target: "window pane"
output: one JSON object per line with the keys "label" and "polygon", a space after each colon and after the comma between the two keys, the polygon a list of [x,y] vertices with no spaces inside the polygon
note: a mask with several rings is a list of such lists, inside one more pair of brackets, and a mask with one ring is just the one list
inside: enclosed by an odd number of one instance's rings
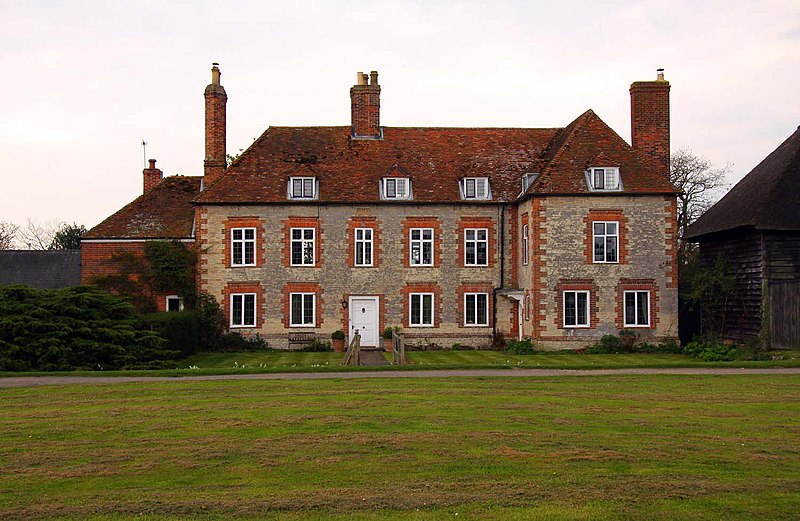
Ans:
{"label": "window pane", "polygon": [[476,247],[475,249],[476,244],[473,240],[469,242],[466,242],[466,249],[465,258],[466,264],[476,264]]}
{"label": "window pane", "polygon": [[167,311],[170,312],[176,312],[180,311],[180,299],[178,298],[168,298],[167,301]]}
{"label": "window pane", "polygon": [[423,312],[422,323],[426,325],[431,325],[433,321],[432,320],[432,295],[423,295]]}
{"label": "window pane", "polygon": [[388,179],[384,182],[386,182],[386,197],[392,198],[396,197],[397,194],[396,189],[396,181],[393,179]]}
{"label": "window pane", "polygon": [[291,294],[291,324],[302,324],[302,294]]}
{"label": "window pane", "polygon": [[486,242],[479,242],[477,245],[477,264],[482,265],[487,264],[487,246]]}
{"label": "window pane", "polygon": [[422,232],[422,238],[425,240],[432,240],[432,235],[433,231],[430,229],[423,229]]}
{"label": "window pane", "polygon": [[604,239],[601,235],[600,237],[594,237],[594,260],[600,262],[605,261]]}
{"label": "window pane", "polygon": [[488,196],[487,183],[487,179],[481,178],[476,180],[476,197],[480,198],[484,198]]}
{"label": "window pane", "polygon": [[407,180],[405,179],[404,179],[397,180],[396,186],[397,188],[397,197],[398,197],[402,198],[407,196],[408,191],[407,190]]}
{"label": "window pane", "polygon": [[356,244],[356,259],[355,261],[357,265],[361,265],[365,263],[364,258],[364,244],[360,242]]}
{"label": "window pane", "polygon": [[303,179],[303,197],[307,197],[311,198],[314,194],[314,178],[308,179]]}
{"label": "window pane", "polygon": [[564,292],[564,322],[566,326],[572,326],[576,325],[576,309],[575,292]]}
{"label": "window pane", "polygon": [[303,259],[302,263],[308,265],[314,265],[314,242],[303,242]]}
{"label": "window pane", "polygon": [[292,197],[301,197],[302,195],[302,180],[298,179],[293,179],[292,182]]}
{"label": "window pane", "polygon": [[291,231],[293,240],[298,240],[302,239],[302,229],[294,228]]}
{"label": "window pane", "polygon": [[616,189],[616,177],[614,169],[606,169],[605,176],[605,187],[608,189]]}
{"label": "window pane", "polygon": [[637,292],[637,325],[649,325],[649,319],[648,306],[649,294],[646,292]]}
{"label": "window pane", "polygon": [[243,230],[241,229],[235,229],[232,231],[233,235],[233,240],[235,241],[242,240],[242,236]]}
{"label": "window pane", "polygon": [[577,293],[577,325],[588,325],[587,308],[587,293]]}
{"label": "window pane", "polygon": [[255,264],[254,259],[254,246],[255,246],[254,242],[245,242],[244,245],[244,264]]}
{"label": "window pane", "polygon": [[429,265],[433,264],[432,257],[432,244],[429,242],[423,242],[422,260],[422,264]]}
{"label": "window pane", "polygon": [[606,228],[606,233],[612,235],[616,235],[617,231],[617,223],[613,222],[609,222],[605,224]]}
{"label": "window pane", "polygon": [[606,237],[606,241],[605,245],[606,249],[606,262],[617,262],[617,237],[613,237]]}
{"label": "window pane", "polygon": [[484,294],[479,294],[476,296],[477,302],[477,307],[476,324],[488,324],[488,295]]}
{"label": "window pane", "polygon": [[372,229],[363,229],[364,239],[367,240],[372,240]]}
{"label": "window pane", "polygon": [[255,325],[255,295],[244,295],[244,314],[243,325]]}
{"label": "window pane", "polygon": [[594,169],[594,189],[604,189],[604,169]]}
{"label": "window pane", "polygon": [[306,240],[313,240],[314,238],[314,229],[304,229],[303,232],[303,238]]}
{"label": "window pane", "polygon": [[372,251],[371,242],[369,242],[364,244],[363,251],[363,264],[367,265],[371,265],[372,263]]}
{"label": "window pane", "polygon": [[417,229],[412,229],[411,232],[411,236],[412,240],[419,240],[421,237],[421,230]]}
{"label": "window pane", "polygon": [[232,299],[231,324],[237,326],[242,324],[242,295],[233,295]]}
{"label": "window pane", "polygon": [[466,179],[465,186],[465,196],[468,198],[476,198],[476,187],[474,179]]}
{"label": "window pane", "polygon": [[597,222],[593,223],[593,229],[594,235],[600,235],[604,234],[605,230],[605,228],[604,223],[600,222]]}
{"label": "window pane", "polygon": [[291,256],[292,254],[291,264],[302,264],[303,257],[302,256],[302,242],[295,242],[293,241],[291,245],[292,251]]}
{"label": "window pane", "polygon": [[479,229],[478,231],[477,229],[477,239],[483,241],[487,240],[487,230],[483,229]]}
{"label": "window pane", "polygon": [[476,295],[472,294],[465,295],[465,314],[466,312],[465,323],[471,325],[475,324],[476,306]]}
{"label": "window pane", "polygon": [[465,230],[465,236],[466,240],[475,240],[476,236],[476,230],[472,229],[469,229]]}
{"label": "window pane", "polygon": [[624,296],[625,310],[625,325],[636,325],[636,296],[634,292],[626,292]]}
{"label": "window pane", "polygon": [[243,263],[243,258],[242,243],[241,241],[233,241],[233,258],[232,263],[235,265],[239,265]]}
{"label": "window pane", "polygon": [[308,294],[303,296],[304,303],[303,310],[303,324],[314,324],[314,295]]}
{"label": "window pane", "polygon": [[421,308],[421,295],[411,295],[411,311],[410,324],[420,324]]}
{"label": "window pane", "polygon": [[421,242],[412,242],[411,247],[411,265],[419,265],[421,262],[420,254],[421,250]]}

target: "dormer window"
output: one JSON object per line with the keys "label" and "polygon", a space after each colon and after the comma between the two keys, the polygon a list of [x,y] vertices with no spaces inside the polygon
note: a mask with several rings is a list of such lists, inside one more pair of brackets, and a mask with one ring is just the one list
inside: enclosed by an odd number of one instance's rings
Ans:
{"label": "dormer window", "polygon": [[384,178],[382,181],[382,185],[381,190],[383,199],[392,200],[398,199],[403,200],[411,199],[411,191],[410,180],[406,178]]}
{"label": "dormer window", "polygon": [[522,192],[525,193],[532,183],[538,178],[539,174],[537,173],[524,173],[521,180],[522,184]]}
{"label": "dormer window", "polygon": [[475,178],[466,178],[462,179],[460,188],[461,190],[462,199],[469,200],[486,200],[491,199],[489,181],[487,177],[477,177]]}
{"label": "dormer window", "polygon": [[310,200],[317,199],[317,182],[315,177],[290,177],[288,185],[288,197],[293,200],[300,199]]}
{"label": "dormer window", "polygon": [[601,168],[595,167],[591,167],[588,172],[589,182],[591,190],[596,191],[616,191],[621,190],[620,182],[619,169],[615,167],[605,167]]}

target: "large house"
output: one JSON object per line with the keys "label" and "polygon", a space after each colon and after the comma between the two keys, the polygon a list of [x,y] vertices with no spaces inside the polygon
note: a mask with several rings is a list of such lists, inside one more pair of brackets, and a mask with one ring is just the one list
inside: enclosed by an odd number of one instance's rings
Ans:
{"label": "large house", "polygon": [[[577,347],[627,328],[650,338],[677,337],[676,189],[669,181],[669,85],[660,69],[656,80],[631,84],[632,146],[626,142],[589,109],[563,128],[434,128],[381,126],[378,73],[360,74],[351,90],[351,125],[334,127],[270,127],[230,165],[226,166],[226,95],[216,63],[205,91],[205,160],[203,177],[163,177],[154,160],[144,172],[144,194],[89,232],[83,239],[83,281],[114,271],[113,252],[141,254],[145,241],[172,239],[194,244],[199,255],[198,288],[218,298],[233,330],[263,336],[273,347],[288,347],[294,337],[310,333],[326,339],[334,330],[360,331],[363,345],[376,345],[385,326],[402,326],[409,343],[484,346],[496,339],[530,337],[549,348]],[[159,309],[178,309],[181,295],[158,295]]]}
{"label": "large house", "polygon": [[733,291],[721,306],[716,333],[726,340],[738,342],[757,336],[774,348],[800,348],[800,210],[800,127],[751,171],[719,201],[687,229],[686,239],[700,244],[700,267],[713,269],[718,259],[722,259],[733,280]]}

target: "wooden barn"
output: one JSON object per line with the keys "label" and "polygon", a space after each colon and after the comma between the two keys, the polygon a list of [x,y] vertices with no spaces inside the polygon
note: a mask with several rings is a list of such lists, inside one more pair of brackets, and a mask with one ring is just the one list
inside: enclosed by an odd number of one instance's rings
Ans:
{"label": "wooden barn", "polygon": [[800,348],[800,126],[796,131],[747,175],[724,197],[688,228],[686,236],[687,241],[699,243],[701,267],[712,268],[718,257],[724,259],[731,270],[735,281],[733,296],[727,301],[721,333],[723,339],[737,341],[764,334],[774,348]]}

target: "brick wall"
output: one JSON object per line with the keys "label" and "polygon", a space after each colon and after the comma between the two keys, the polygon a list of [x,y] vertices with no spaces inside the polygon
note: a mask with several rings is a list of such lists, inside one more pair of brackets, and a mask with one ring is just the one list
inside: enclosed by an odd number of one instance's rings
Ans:
{"label": "brick wall", "polygon": [[669,179],[670,165],[670,129],[669,96],[670,84],[665,81],[653,81],[649,82],[635,82],[630,86],[632,147],[641,157],[651,162],[653,166],[665,179]]}

